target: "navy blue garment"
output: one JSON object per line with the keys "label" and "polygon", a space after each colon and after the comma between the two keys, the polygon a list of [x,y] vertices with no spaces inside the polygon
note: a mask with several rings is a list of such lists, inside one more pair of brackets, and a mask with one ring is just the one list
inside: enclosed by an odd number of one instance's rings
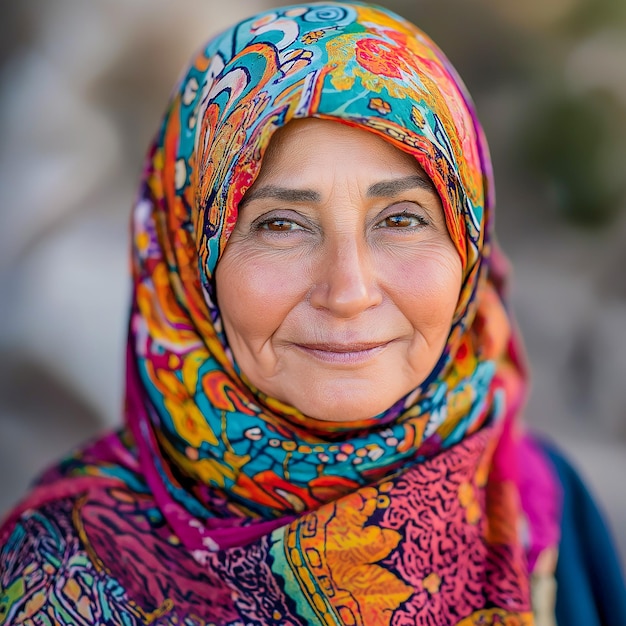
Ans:
{"label": "navy blue garment", "polygon": [[575,470],[559,451],[550,445],[543,443],[543,447],[554,467],[563,486],[563,512],[561,528],[562,533],[556,575],[557,584],[556,617],[559,626],[626,626],[626,587],[616,548],[603,517],[588,490]]}

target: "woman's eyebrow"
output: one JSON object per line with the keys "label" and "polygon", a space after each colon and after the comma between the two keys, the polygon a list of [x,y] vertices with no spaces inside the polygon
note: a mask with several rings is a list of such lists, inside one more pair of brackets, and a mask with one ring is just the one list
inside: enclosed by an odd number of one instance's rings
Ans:
{"label": "woman's eyebrow", "polygon": [[433,192],[435,192],[435,188],[432,182],[428,177],[419,175],[412,175],[407,177],[385,181],[378,182],[370,186],[367,191],[367,197],[391,197],[412,189],[418,188]]}
{"label": "woman's eyebrow", "polygon": [[[311,189],[297,189],[281,187],[273,185],[268,185],[258,188],[252,188],[245,194],[240,204],[240,208],[250,201],[270,198],[294,203],[301,202],[321,202],[321,194]],[[367,191],[367,197],[387,197],[394,196],[411,189],[420,188],[431,192],[435,191],[434,185],[426,176],[412,175],[407,177],[385,181],[378,182],[370,186]]]}
{"label": "woman's eyebrow", "polygon": [[288,202],[321,202],[321,194],[313,190],[307,189],[297,189],[287,188],[271,185],[262,187],[250,189],[244,196],[240,204],[240,207],[253,200],[269,198],[276,199]]}

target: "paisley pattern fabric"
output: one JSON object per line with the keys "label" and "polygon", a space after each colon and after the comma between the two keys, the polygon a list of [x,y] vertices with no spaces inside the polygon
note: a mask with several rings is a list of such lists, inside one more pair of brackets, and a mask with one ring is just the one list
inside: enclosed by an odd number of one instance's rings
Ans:
{"label": "paisley pattern fabric", "polygon": [[[417,28],[386,10],[362,3],[326,3],[288,7],[258,15],[220,34],[200,51],[175,91],[149,155],[133,219],[133,293],[127,356],[126,428],[80,450],[44,475],[28,498],[4,522],[0,535],[0,624],[360,624],[533,624],[528,577],[538,553],[557,542],[556,515],[524,516],[524,503],[554,488],[538,460],[532,467],[517,460],[523,436],[517,424],[525,388],[523,358],[504,303],[505,263],[492,241],[493,187],[487,146],[466,90],[442,52]],[[250,386],[229,351],[216,302],[214,271],[236,221],[239,203],[255,179],[272,134],[291,120],[308,117],[332,120],[372,132],[415,157],[434,184],[442,200],[447,226],[463,264],[463,286],[446,346],[428,380],[381,415],[350,425],[315,421]]]}

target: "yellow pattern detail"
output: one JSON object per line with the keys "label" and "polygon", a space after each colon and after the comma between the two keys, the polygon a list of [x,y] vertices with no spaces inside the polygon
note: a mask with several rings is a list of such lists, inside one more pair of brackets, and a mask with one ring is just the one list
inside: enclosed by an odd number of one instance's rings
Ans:
{"label": "yellow pattern detail", "polygon": [[393,612],[413,594],[413,589],[387,569],[377,564],[391,554],[401,540],[401,535],[393,530],[366,525],[377,509],[388,507],[389,499],[374,486],[353,493],[306,516],[288,528],[285,544],[285,553],[311,605],[323,624],[358,624],[362,626],[388,626]]}

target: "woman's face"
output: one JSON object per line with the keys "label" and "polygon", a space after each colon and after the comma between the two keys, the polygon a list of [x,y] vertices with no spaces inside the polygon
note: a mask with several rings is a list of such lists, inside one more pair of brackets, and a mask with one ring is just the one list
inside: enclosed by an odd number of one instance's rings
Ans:
{"label": "woman's face", "polygon": [[229,343],[240,369],[257,389],[319,420],[352,421],[370,418],[384,411],[424,381],[444,349],[460,290],[462,276],[461,260],[449,236],[439,196],[415,160],[374,134],[329,121],[309,119],[289,123],[275,134],[266,153],[259,176],[241,203],[238,221],[216,269],[217,299]]}

